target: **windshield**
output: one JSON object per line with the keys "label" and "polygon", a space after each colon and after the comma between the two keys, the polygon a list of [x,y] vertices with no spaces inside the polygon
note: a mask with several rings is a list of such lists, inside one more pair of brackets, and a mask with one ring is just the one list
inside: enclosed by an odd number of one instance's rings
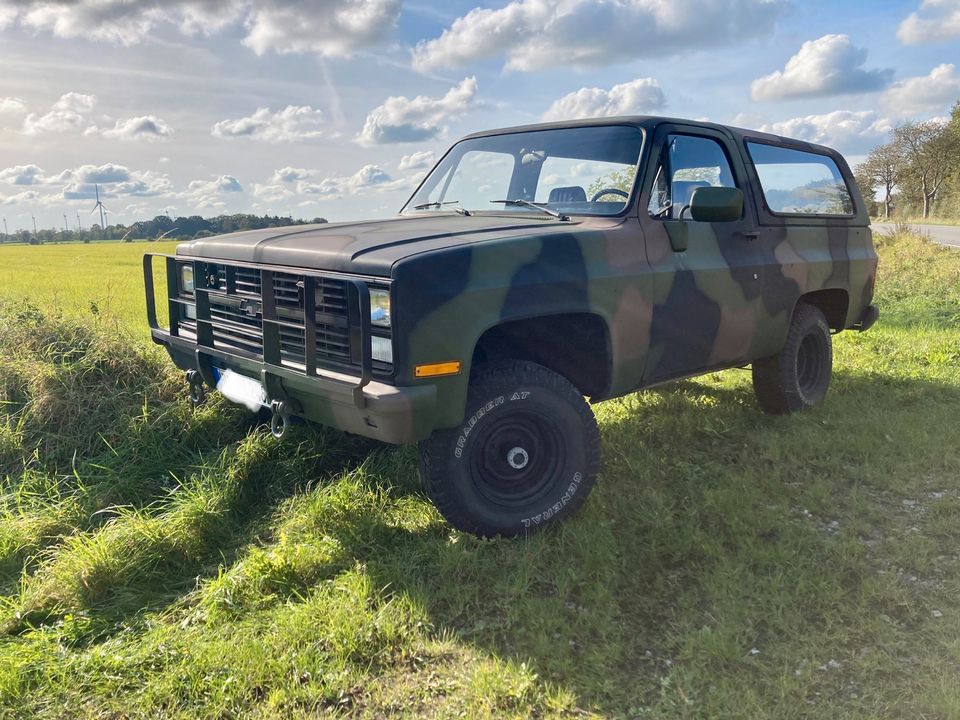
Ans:
{"label": "windshield", "polygon": [[465,140],[455,145],[428,177],[404,208],[403,213],[425,213],[455,210],[473,212],[501,212],[539,214],[545,209],[555,215],[617,215],[625,209],[633,187],[643,136],[640,128],[625,126],[594,126],[513,133]]}

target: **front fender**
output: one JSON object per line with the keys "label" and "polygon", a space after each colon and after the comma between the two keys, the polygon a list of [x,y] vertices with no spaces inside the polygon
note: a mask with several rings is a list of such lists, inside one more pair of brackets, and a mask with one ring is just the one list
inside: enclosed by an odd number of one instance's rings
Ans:
{"label": "front fender", "polygon": [[[406,259],[394,268],[396,363],[398,385],[425,382],[414,377],[415,365],[460,360],[463,368],[459,375],[428,380],[437,386],[437,428],[453,427],[463,420],[473,353],[479,339],[488,330],[504,322],[563,313],[590,313],[598,315],[608,327],[614,359],[630,337],[645,337],[641,323],[624,322],[623,297],[638,295],[632,284],[642,283],[649,277],[615,256],[611,262],[610,244],[618,242],[610,230],[572,230],[568,233],[499,240],[446,249]],[[629,368],[613,363],[614,385],[638,385],[640,377],[627,377],[643,364],[641,360]],[[639,263],[644,254],[639,241],[635,249]]]}

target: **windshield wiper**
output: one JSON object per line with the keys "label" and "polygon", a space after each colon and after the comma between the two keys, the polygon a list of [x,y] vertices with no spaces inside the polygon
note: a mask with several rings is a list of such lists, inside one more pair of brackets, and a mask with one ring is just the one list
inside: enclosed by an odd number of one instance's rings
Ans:
{"label": "windshield wiper", "polygon": [[562,221],[566,221],[570,220],[569,216],[551,209],[540,203],[537,203],[523,199],[509,199],[505,200],[491,200],[490,203],[529,207],[533,209],[538,210]]}
{"label": "windshield wiper", "polygon": [[[461,201],[448,201],[444,202],[434,201],[413,206],[413,210],[421,210],[434,207],[439,208],[445,205],[457,204]],[[452,209],[459,214],[466,216],[471,216],[471,213],[466,209],[461,207],[457,207]]]}

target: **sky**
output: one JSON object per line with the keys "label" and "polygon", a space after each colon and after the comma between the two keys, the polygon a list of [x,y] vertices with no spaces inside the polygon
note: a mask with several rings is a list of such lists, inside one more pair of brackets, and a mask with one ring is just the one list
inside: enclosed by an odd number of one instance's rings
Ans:
{"label": "sky", "polygon": [[238,212],[346,220],[395,215],[428,168],[457,138],[474,131],[546,120],[612,115],[651,114],[701,119],[764,130],[834,146],[855,164],[900,121],[945,117],[960,98],[960,0],[521,0],[481,3],[451,0],[0,0],[0,213],[11,231],[41,227],[91,225],[97,185],[112,222],[129,223],[161,214],[210,216]]}

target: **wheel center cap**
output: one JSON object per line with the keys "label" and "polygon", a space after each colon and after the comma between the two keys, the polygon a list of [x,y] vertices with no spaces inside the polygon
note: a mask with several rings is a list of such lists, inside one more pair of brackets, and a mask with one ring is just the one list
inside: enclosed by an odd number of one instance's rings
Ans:
{"label": "wheel center cap", "polygon": [[529,456],[526,450],[521,447],[515,447],[507,452],[507,462],[514,470],[521,470],[527,466],[529,462]]}

